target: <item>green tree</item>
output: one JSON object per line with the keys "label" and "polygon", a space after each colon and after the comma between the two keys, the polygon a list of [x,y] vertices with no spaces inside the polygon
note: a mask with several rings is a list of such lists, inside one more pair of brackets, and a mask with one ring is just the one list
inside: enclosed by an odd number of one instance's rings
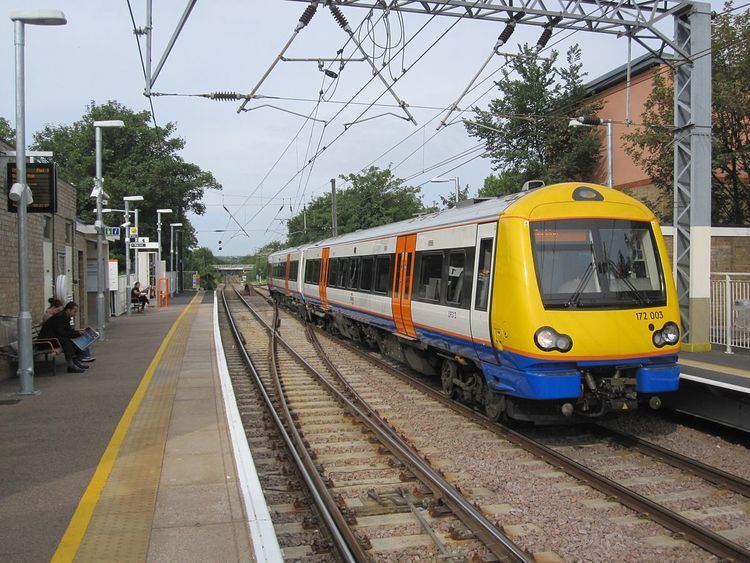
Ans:
{"label": "green tree", "polygon": [[524,182],[523,178],[523,174],[515,171],[502,172],[497,175],[491,174],[485,178],[483,186],[478,192],[478,197],[495,197],[507,195],[521,191]]}
{"label": "green tree", "polygon": [[[747,225],[750,221],[750,109],[750,12],[735,14],[729,11],[733,4],[727,3],[724,11],[712,21],[712,220],[714,224]],[[673,75],[657,75],[642,115],[643,126],[626,137],[628,153],[641,165],[659,191],[658,206],[664,219],[671,220],[673,196],[673,135],[674,113]]]}
{"label": "green tree", "polygon": [[[175,123],[168,123],[160,127],[151,127],[149,112],[135,112],[113,100],[103,104],[90,103],[81,119],[69,125],[49,125],[34,135],[34,149],[53,151],[62,177],[77,186],[77,213],[82,218],[92,220],[96,201],[90,197],[95,171],[95,157],[94,120],[124,120],[125,127],[121,129],[107,129],[103,131],[103,169],[105,190],[110,196],[109,205],[119,209],[124,195],[143,195],[144,201],[137,204],[140,211],[140,224],[142,235],[156,238],[156,208],[173,209],[173,214],[164,217],[168,222],[179,221],[186,225],[183,232],[186,246],[191,248],[196,242],[194,231],[188,225],[186,213],[204,214],[205,210],[202,200],[205,189],[222,189],[211,173],[192,163],[187,162],[178,154],[186,145],[185,140],[177,135]],[[169,236],[163,237],[166,249]]]}
{"label": "green tree", "polygon": [[12,145],[16,144],[15,143],[15,136],[16,134],[15,129],[12,128],[10,122],[6,119],[0,115],[0,140]]}
{"label": "green tree", "polygon": [[[405,186],[403,180],[395,177],[390,169],[380,169],[376,167],[371,167],[362,174],[351,174],[340,177],[352,183],[350,187],[337,193],[338,225],[338,233],[343,234],[409,218],[423,211],[418,188]],[[325,194],[314,199],[307,208],[306,213],[307,228],[305,231],[303,212],[297,214],[288,221],[288,244],[292,246],[323,239],[331,236],[331,194]]]}
{"label": "green tree", "polygon": [[490,155],[494,169],[500,172],[500,178],[509,173],[507,181],[520,179],[518,190],[525,181],[535,179],[550,183],[569,180],[590,180],[599,160],[601,147],[597,135],[592,129],[569,127],[570,118],[586,114],[594,114],[600,109],[600,105],[586,101],[580,50],[576,44],[567,51],[567,65],[560,69],[556,65],[558,53],[553,51],[548,59],[539,59],[534,48],[524,44],[518,57],[512,58],[508,68],[503,70],[503,76],[496,84],[502,95],[491,102],[486,110],[475,108],[476,120],[465,122],[469,135],[483,140]]}
{"label": "green tree", "polygon": [[248,281],[255,281],[255,277],[260,272],[262,281],[266,278],[267,266],[267,258],[270,254],[287,246],[288,245],[279,241],[273,241],[258,249],[255,253],[245,256],[240,259],[240,263],[254,266],[251,277]]}

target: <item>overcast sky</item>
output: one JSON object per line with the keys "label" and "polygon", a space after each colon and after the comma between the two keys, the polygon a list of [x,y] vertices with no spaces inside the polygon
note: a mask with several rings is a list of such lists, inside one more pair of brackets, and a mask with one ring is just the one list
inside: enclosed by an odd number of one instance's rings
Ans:
{"label": "overcast sky", "polygon": [[[491,50],[502,26],[491,22],[460,20],[432,49],[427,48],[457,20],[416,15],[403,17],[407,42],[403,64],[411,69],[395,83],[395,92],[408,103],[418,126],[390,114],[353,125],[341,136],[345,124],[356,119],[367,105],[352,105],[339,114],[342,104],[322,103],[316,117],[331,123],[308,123],[276,166],[272,167],[306,119],[266,107],[237,115],[238,102],[221,102],[192,97],[153,97],[157,123],[172,121],[187,144],[182,157],[212,172],[225,189],[206,193],[207,214],[190,218],[198,231],[199,244],[223,255],[245,255],[272,239],[284,239],[290,204],[295,214],[302,203],[329,189],[331,178],[358,171],[371,163],[384,168],[393,163],[395,174],[418,186],[436,176],[458,176],[473,196],[491,170],[490,162],[471,153],[431,170],[422,171],[477,145],[460,124],[446,128],[425,144],[435,134],[441,113],[462,91]],[[126,0],[12,0],[3,3],[6,20],[0,38],[0,58],[3,62],[0,83],[0,115],[15,123],[13,24],[7,16],[12,9],[61,8],[69,22],[63,27],[26,27],[27,138],[46,124],[68,124],[80,118],[88,102],[116,100],[138,111],[150,107],[143,93],[144,82]],[[250,92],[290,36],[306,4],[284,0],[199,0],[154,88],[154,92],[188,94],[222,91]],[[307,101],[253,100],[247,107],[273,104],[308,116],[315,108],[319,90],[334,85],[328,96],[334,101],[347,101],[373,77],[368,65],[359,61],[348,64],[337,80],[325,79],[314,62],[280,62],[257,93]],[[604,35],[562,32],[551,40],[565,39],[554,48],[564,52],[571,43],[581,44],[588,81],[627,62],[627,40]],[[288,51],[287,57],[332,57],[348,38],[322,6]],[[185,6],[185,0],[154,1],[154,68]],[[541,32],[539,27],[520,26],[503,52],[516,52],[518,43],[535,43]],[[462,101],[461,108],[475,102],[483,106],[496,94],[489,79]],[[452,183],[424,183],[423,200],[427,205],[452,191]],[[377,78],[354,99],[369,104],[386,90]],[[222,203],[245,225],[250,236],[214,233],[215,229],[236,229]],[[145,25],[145,0],[130,0],[138,26]],[[368,13],[361,9],[343,9],[354,29]],[[401,40],[400,24],[395,13],[389,19],[393,44]],[[372,107],[362,118],[390,112],[403,115],[397,107]],[[319,146],[328,148],[302,174],[297,173]],[[496,56],[481,78],[499,69],[505,59]],[[380,45],[386,38],[382,21],[375,27],[375,38]],[[401,54],[391,65],[394,75],[401,72]],[[412,136],[380,159],[375,159],[413,132]],[[664,32],[672,36],[672,19],[666,19]],[[378,103],[393,104],[393,98],[386,93]],[[645,52],[634,44],[633,59]],[[371,54],[374,44],[362,36]],[[721,10],[721,2],[713,1],[713,9]]]}

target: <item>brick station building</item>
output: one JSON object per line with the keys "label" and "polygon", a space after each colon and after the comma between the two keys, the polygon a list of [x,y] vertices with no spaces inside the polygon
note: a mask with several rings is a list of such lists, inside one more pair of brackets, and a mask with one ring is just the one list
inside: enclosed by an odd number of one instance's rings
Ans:
{"label": "brick station building", "polygon": [[[599,118],[613,120],[613,186],[638,199],[655,201],[659,192],[640,165],[625,152],[626,141],[623,137],[634,130],[641,121],[645,103],[653,88],[654,76],[658,73],[670,80],[666,65],[655,56],[648,54],[631,61],[631,81],[629,91],[630,120],[634,124],[626,125],[628,111],[627,65],[623,65],[588,83],[586,89],[592,98],[603,103]],[[750,227],[713,227],[712,231],[711,272],[750,272]],[[598,127],[602,148],[602,156],[593,181],[606,185],[607,176],[606,127]],[[672,227],[662,226],[666,241],[671,252],[672,238]]]}
{"label": "brick station building", "polygon": [[[28,259],[30,311],[34,325],[40,323],[48,298],[55,296],[64,302],[71,299],[80,305],[77,321],[77,326],[85,326],[95,318],[95,298],[90,300],[87,291],[96,287],[87,288],[87,269],[88,261],[96,258],[96,239],[92,228],[83,225],[76,220],[76,188],[58,177],[57,184],[57,210],[56,214],[38,213],[28,213],[28,238],[29,248]],[[15,161],[15,157],[7,155],[8,151],[15,151],[15,147],[0,141],[0,246],[0,348],[15,339],[19,303],[17,214],[8,211],[7,183],[7,163]],[[0,379],[8,377],[13,371],[6,359],[0,359]],[[60,275],[64,275],[64,295],[55,295],[56,281]]]}

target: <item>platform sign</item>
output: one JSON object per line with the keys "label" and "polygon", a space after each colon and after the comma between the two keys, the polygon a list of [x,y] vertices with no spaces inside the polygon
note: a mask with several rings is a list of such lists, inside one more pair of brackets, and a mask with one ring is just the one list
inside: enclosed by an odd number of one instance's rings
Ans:
{"label": "platform sign", "polygon": [[146,243],[150,242],[150,238],[148,237],[138,237],[137,240],[137,242],[142,243]]}
{"label": "platform sign", "polygon": [[121,233],[121,228],[119,227],[105,227],[105,236],[112,236],[119,237]]}
{"label": "platform sign", "polygon": [[129,226],[129,237],[132,238],[137,238],[138,236],[138,227],[131,226],[130,228]]}
{"label": "platform sign", "polygon": [[118,259],[109,259],[108,264],[108,273],[109,291],[118,291],[119,287],[118,264]]}
{"label": "platform sign", "polygon": [[135,249],[154,250],[158,249],[158,242],[130,242],[130,248]]}
{"label": "platform sign", "polygon": [[[56,185],[57,187],[56,167],[55,163],[27,163],[26,183],[32,191],[33,203],[27,206],[27,213],[57,213]],[[16,162],[9,162],[7,166],[7,182],[6,193],[8,193],[16,181]],[[8,197],[7,202],[9,212],[17,213],[17,204]]]}

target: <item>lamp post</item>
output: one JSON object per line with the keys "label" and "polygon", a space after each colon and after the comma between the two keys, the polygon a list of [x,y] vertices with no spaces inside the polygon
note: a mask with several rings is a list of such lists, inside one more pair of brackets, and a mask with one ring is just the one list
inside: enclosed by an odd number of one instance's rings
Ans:
{"label": "lamp post", "polygon": [[25,25],[63,25],[68,22],[61,10],[27,10],[11,12],[10,19],[14,22],[16,115],[16,181],[9,195],[17,204],[19,295],[19,313],[17,325],[18,337],[18,374],[21,385],[20,395],[33,395],[39,393],[34,388],[33,348],[32,339],[32,321],[29,308],[28,273],[28,254],[27,211],[26,206],[32,202],[31,194],[26,182],[25,121],[25,61],[24,57],[25,35]]}
{"label": "lamp post", "polygon": [[102,201],[104,195],[102,169],[102,128],[120,128],[125,126],[122,120],[107,120],[105,121],[94,121],[95,134],[96,166],[95,191],[97,212],[95,225],[97,232],[97,259],[98,271],[97,306],[98,328],[101,341],[105,340],[105,302],[104,289],[106,284],[105,279],[105,263],[103,250],[104,238],[104,226],[102,220]]}
{"label": "lamp post", "polygon": [[613,188],[613,122],[608,119],[604,119],[594,116],[580,116],[569,121],[569,126],[574,127],[582,127],[580,126],[594,127],[606,125],[607,129],[607,187]]}
{"label": "lamp post", "polygon": [[157,270],[157,291],[156,295],[157,299],[157,308],[159,303],[158,294],[158,270],[161,263],[162,255],[162,250],[161,237],[162,233],[161,224],[161,214],[171,214],[173,209],[165,208],[161,209],[157,209],[157,239],[158,245],[157,254],[158,258],[156,270]]}
{"label": "lamp post", "polygon": [[[130,290],[131,286],[130,271],[130,237],[129,230],[125,232],[126,254],[126,291]],[[135,196],[127,196],[123,197],[124,204],[125,208],[126,222],[130,222],[130,215],[129,206],[130,202],[134,202],[143,201],[143,196],[137,195]],[[127,311],[127,315],[131,316],[131,308],[128,304]],[[136,232],[137,230],[137,224],[136,226]],[[136,215],[137,217],[137,210]]]}
{"label": "lamp post", "polygon": [[435,177],[430,180],[430,182],[440,183],[445,182],[455,182],[455,203],[457,207],[459,200],[459,177]]}
{"label": "lamp post", "polygon": [[[183,223],[179,222],[177,223],[170,223],[170,270],[176,282],[176,277],[174,271],[174,263],[175,265],[174,256],[174,229],[178,228],[183,226]],[[171,295],[175,295],[174,287],[170,287],[170,291]],[[173,285],[176,286],[176,283]]]}

